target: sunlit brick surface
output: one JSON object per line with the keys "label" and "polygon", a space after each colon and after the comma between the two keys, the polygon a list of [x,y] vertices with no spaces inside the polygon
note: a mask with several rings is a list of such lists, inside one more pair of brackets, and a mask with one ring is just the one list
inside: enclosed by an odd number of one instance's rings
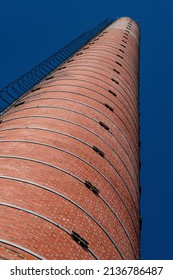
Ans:
{"label": "sunlit brick surface", "polygon": [[[19,100],[4,113],[0,127],[0,196],[1,200],[0,209],[0,259],[138,259],[140,234],[139,223],[139,133],[138,88],[139,32],[137,24],[129,18],[120,18],[103,31],[88,44]],[[77,241],[72,235],[72,231],[80,235]]]}

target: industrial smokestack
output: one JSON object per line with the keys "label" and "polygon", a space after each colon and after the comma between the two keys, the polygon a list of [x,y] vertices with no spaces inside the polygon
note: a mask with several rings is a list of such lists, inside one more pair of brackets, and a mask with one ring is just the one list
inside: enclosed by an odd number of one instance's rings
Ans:
{"label": "industrial smokestack", "polygon": [[0,259],[66,259],[70,260],[83,259],[140,259],[140,248],[139,171],[140,167],[139,154],[139,121],[138,98],[139,58],[139,28],[134,20],[124,17],[115,21],[106,28],[43,80],[29,91],[1,115],[0,132],[0,195],[1,199],[0,208]]}

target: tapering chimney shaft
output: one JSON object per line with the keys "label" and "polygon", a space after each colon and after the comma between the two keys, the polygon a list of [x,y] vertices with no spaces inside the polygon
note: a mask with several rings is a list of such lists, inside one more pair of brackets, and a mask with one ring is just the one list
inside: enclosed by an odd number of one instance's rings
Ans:
{"label": "tapering chimney shaft", "polygon": [[128,17],[124,17],[115,21],[94,38],[67,61],[55,70],[6,111],[2,116],[0,127],[0,195],[1,199],[0,208],[0,259],[139,259],[140,223],[139,198],[139,123],[138,100],[139,46],[139,31],[137,23]]}

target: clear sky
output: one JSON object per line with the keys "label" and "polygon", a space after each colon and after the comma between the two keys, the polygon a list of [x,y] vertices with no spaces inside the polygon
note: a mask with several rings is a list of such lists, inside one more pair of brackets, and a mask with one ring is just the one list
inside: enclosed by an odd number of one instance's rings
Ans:
{"label": "clear sky", "polygon": [[153,0],[137,1],[95,0],[80,1],[36,0],[31,0],[27,1],[19,0],[7,0],[1,1],[0,12],[0,35],[1,39],[0,50],[0,88],[11,82],[51,55],[79,35],[95,26],[108,17],[113,17],[130,16],[139,23],[141,30],[140,93],[141,113],[141,159],[142,163],[141,180],[142,189],[141,212],[143,219],[143,224],[141,244],[142,259],[173,259],[173,160],[173,89],[172,85],[173,79],[173,4],[171,0],[159,1]]}

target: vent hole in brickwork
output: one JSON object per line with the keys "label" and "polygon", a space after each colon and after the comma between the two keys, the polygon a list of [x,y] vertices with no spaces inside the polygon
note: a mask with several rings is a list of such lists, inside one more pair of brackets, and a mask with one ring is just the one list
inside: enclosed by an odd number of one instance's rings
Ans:
{"label": "vent hole in brickwork", "polygon": [[85,186],[95,194],[98,195],[99,191],[96,187],[92,185],[89,181],[85,181]]}
{"label": "vent hole in brickwork", "polygon": [[124,42],[126,44],[128,43],[124,40],[121,41]]}
{"label": "vent hole in brickwork", "polygon": [[116,97],[118,95],[111,90],[108,90],[109,92],[110,93],[114,96]]}
{"label": "vent hole in brickwork", "polygon": [[25,103],[25,101],[24,101],[14,104],[14,108],[15,107],[19,106]]}
{"label": "vent hole in brickwork", "polygon": [[49,80],[55,77],[53,76],[45,78],[45,80]]}
{"label": "vent hole in brickwork", "polygon": [[119,51],[122,51],[120,52],[125,53],[123,50],[119,49]]}
{"label": "vent hole in brickwork", "polygon": [[128,33],[131,33],[127,30],[124,30]]}
{"label": "vent hole in brickwork", "polygon": [[93,145],[93,150],[97,153],[102,157],[106,156],[105,155],[104,152],[99,149],[98,147],[94,146]]}
{"label": "vent hole in brickwork", "polygon": [[40,87],[37,88],[33,89],[30,91],[32,92],[36,91],[42,88]]}
{"label": "vent hole in brickwork", "polygon": [[105,129],[109,131],[110,129],[106,124],[101,121],[99,121],[100,126],[101,126]]}
{"label": "vent hole in brickwork", "polygon": [[95,44],[95,42],[94,42],[90,43],[88,44],[91,45]]}
{"label": "vent hole in brickwork", "polygon": [[119,85],[119,82],[112,78],[111,80],[117,84]]}
{"label": "vent hole in brickwork", "polygon": [[77,54],[75,55],[77,56],[82,55],[84,53],[79,53]]}
{"label": "vent hole in brickwork", "polygon": [[120,74],[120,72],[115,69],[112,70],[114,71],[118,74]]}
{"label": "vent hole in brickwork", "polygon": [[0,124],[4,121],[0,120]]}
{"label": "vent hole in brickwork", "polygon": [[105,102],[104,106],[109,109],[109,110],[113,112],[113,108],[109,105],[106,103]]}
{"label": "vent hole in brickwork", "polygon": [[121,58],[122,59],[124,58],[120,55],[118,53],[117,56]]}
{"label": "vent hole in brickwork", "polygon": [[75,59],[70,59],[72,60],[67,61],[67,63],[73,62],[74,60]]}
{"label": "vent hole in brickwork", "polygon": [[130,34],[124,33],[124,35],[128,36]]}
{"label": "vent hole in brickwork", "polygon": [[89,245],[88,241],[87,241],[83,238],[77,233],[74,231],[72,231],[71,236],[76,242],[84,248],[87,249]]}
{"label": "vent hole in brickwork", "polygon": [[123,37],[123,38],[128,39],[128,37],[124,36]]}
{"label": "vent hole in brickwork", "polygon": [[59,71],[65,69],[67,67],[63,66],[65,67],[62,67],[56,70],[58,70]]}
{"label": "vent hole in brickwork", "polygon": [[127,47],[122,44],[121,45],[121,46],[125,48]]}
{"label": "vent hole in brickwork", "polygon": [[116,65],[117,64],[122,67],[122,64],[116,61]]}

